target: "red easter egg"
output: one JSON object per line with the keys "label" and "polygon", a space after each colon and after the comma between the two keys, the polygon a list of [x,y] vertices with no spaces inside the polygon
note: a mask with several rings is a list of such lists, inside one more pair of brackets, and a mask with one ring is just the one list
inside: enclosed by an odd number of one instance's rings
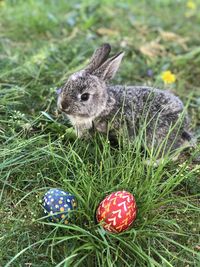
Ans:
{"label": "red easter egg", "polygon": [[136,203],[133,195],[130,193],[126,191],[118,191],[112,193],[105,198],[99,205],[96,214],[97,221],[102,224],[102,225],[106,230],[114,233],[118,233],[127,230],[136,218]]}

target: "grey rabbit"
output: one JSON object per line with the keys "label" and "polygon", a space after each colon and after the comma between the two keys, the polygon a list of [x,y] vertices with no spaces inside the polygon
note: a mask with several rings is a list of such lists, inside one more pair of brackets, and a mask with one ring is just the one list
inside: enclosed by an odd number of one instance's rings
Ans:
{"label": "grey rabbit", "polygon": [[[189,131],[188,117],[184,110],[183,104],[178,97],[167,91],[156,89],[152,87],[142,86],[109,85],[109,81],[115,76],[125,52],[120,52],[109,58],[109,54],[112,47],[108,44],[104,44],[96,50],[86,68],[71,75],[62,88],[58,98],[57,104],[59,109],[66,114],[69,119],[76,130],[78,137],[85,136],[92,128],[102,133],[107,133],[108,131],[117,136],[117,134],[123,127],[127,129],[128,137],[131,141],[137,136],[140,126],[145,123],[145,140],[147,148],[158,148],[163,145],[163,149],[159,153],[159,158],[168,152],[184,147],[192,139],[192,135]],[[162,144],[167,140],[165,145]]]}

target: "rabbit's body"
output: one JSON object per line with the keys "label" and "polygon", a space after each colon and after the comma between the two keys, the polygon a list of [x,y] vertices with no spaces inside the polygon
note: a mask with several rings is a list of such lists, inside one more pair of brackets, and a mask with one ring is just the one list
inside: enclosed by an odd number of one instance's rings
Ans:
{"label": "rabbit's body", "polygon": [[140,128],[145,126],[145,136],[146,144],[149,148],[153,147],[157,148],[163,144],[164,152],[182,147],[185,142],[190,140],[191,136],[188,130],[188,120],[187,115],[183,113],[184,109],[181,100],[170,92],[143,86],[122,86],[118,85],[112,86],[107,85],[107,81],[113,77],[117,70],[123,56],[122,52],[111,58],[107,59],[110,49],[109,45],[105,44],[95,52],[87,68],[84,70],[72,75],[64,86],[58,100],[58,107],[65,112],[77,131],[79,137],[84,136],[90,129],[94,128],[98,131],[107,134],[108,130],[117,135],[122,129],[126,129],[130,139],[134,139],[137,135]]}
{"label": "rabbit's body", "polygon": [[190,140],[191,136],[188,130],[188,120],[187,115],[182,119],[184,108],[180,99],[169,92],[149,87],[131,86],[113,86],[108,87],[109,97],[106,108],[98,117],[94,118],[93,123],[94,128],[100,132],[107,133],[109,130],[116,134],[122,130],[120,129],[126,126],[130,139],[134,139],[143,126],[145,126],[145,138],[148,146],[151,147],[152,145],[157,146],[162,145],[162,142],[166,141],[172,150],[186,144]]}

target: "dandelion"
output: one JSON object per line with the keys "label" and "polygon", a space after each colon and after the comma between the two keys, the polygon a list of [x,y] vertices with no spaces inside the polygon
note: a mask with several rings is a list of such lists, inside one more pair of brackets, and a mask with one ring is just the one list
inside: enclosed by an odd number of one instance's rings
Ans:
{"label": "dandelion", "polygon": [[167,70],[168,71],[164,71],[161,76],[161,77],[165,84],[171,84],[175,82],[176,81],[176,77],[171,71]]}
{"label": "dandelion", "polygon": [[197,7],[195,2],[190,0],[189,0],[186,5],[188,9],[195,10]]}

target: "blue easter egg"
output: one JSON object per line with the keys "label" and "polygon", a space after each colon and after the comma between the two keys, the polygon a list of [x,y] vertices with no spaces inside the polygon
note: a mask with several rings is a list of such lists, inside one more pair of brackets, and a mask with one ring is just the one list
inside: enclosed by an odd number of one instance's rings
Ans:
{"label": "blue easter egg", "polygon": [[73,220],[74,216],[73,212],[70,212],[75,209],[76,209],[77,205],[77,203],[75,197],[71,193],[55,188],[48,190],[48,192],[44,195],[43,202],[44,212],[47,217],[48,215],[47,219],[52,222],[61,222],[65,224],[67,224]]}

